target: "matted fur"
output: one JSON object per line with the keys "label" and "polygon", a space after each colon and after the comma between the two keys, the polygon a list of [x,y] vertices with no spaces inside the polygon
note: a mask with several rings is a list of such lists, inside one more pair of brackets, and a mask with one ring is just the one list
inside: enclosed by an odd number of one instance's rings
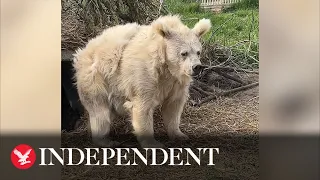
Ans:
{"label": "matted fur", "polygon": [[88,42],[87,46],[83,49],[77,51],[74,59],[74,63],[76,82],[81,102],[89,113],[90,124],[93,141],[98,144],[104,146],[115,146],[117,143],[108,138],[111,122],[115,119],[116,115],[123,115],[130,114],[134,131],[142,147],[157,147],[162,145],[153,138],[153,113],[155,108],[160,105],[165,126],[168,134],[171,139],[180,138],[186,139],[188,137],[181,132],[179,127],[181,114],[185,103],[188,97],[188,89],[191,81],[192,67],[201,63],[200,58],[201,45],[199,38],[203,35],[210,29],[211,25],[210,21],[204,19],[199,21],[192,30],[182,23],[179,16],[174,16],[170,15],[161,17],[156,20],[149,25],[139,25],[135,23],[115,26],[107,29],[100,35]]}

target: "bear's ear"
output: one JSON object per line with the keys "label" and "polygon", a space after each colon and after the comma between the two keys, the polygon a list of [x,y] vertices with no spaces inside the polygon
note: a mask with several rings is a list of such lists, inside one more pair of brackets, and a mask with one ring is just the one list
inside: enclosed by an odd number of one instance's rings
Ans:
{"label": "bear's ear", "polygon": [[193,29],[192,29],[193,31],[199,38],[205,34],[209,31],[212,25],[211,26],[211,21],[208,19],[203,19],[201,20],[197,23],[195,25]]}
{"label": "bear's ear", "polygon": [[162,37],[167,38],[171,37],[172,33],[169,27],[167,26],[163,23],[159,22],[156,22],[152,24],[152,26],[155,32],[162,36]]}

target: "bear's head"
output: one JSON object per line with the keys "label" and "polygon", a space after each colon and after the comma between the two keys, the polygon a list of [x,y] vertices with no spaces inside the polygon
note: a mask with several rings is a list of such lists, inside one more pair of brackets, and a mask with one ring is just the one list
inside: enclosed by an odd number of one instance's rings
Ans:
{"label": "bear's head", "polygon": [[174,16],[170,15],[161,17],[152,23],[152,25],[156,33],[162,37],[165,57],[165,62],[171,74],[179,78],[188,77],[189,79],[194,72],[197,66],[201,65],[200,58],[202,47],[200,40],[202,36],[209,31],[211,27],[211,23],[209,19],[203,19],[196,23],[194,27],[190,29],[185,25],[181,21],[179,16]]}

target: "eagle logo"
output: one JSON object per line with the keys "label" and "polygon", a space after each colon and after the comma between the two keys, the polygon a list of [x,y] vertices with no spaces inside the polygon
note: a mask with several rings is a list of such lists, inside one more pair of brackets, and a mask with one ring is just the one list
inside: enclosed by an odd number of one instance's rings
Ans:
{"label": "eagle logo", "polygon": [[18,168],[19,169],[27,169],[31,167],[34,163],[36,158],[35,150],[34,152],[33,148],[28,145],[24,144],[20,144],[13,149],[11,153],[11,160],[14,166]]}
{"label": "eagle logo", "polygon": [[29,155],[32,150],[32,149],[27,150],[27,151],[23,156],[22,154],[19,150],[15,149],[14,150],[14,154],[18,156],[19,160],[17,161],[20,162],[20,165],[24,165],[30,163],[31,163],[31,161],[27,161],[27,160],[29,157]]}

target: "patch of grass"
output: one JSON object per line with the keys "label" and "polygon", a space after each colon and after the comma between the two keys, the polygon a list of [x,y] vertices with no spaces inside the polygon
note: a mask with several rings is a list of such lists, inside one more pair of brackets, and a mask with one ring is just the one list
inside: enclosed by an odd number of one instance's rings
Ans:
{"label": "patch of grass", "polygon": [[[211,32],[207,33],[203,39],[207,43],[211,44],[214,43],[229,47],[232,47],[236,54],[242,53],[238,59],[242,59],[246,57],[243,61],[246,63],[252,63],[256,64],[255,67],[259,64],[257,63],[259,55],[259,9],[258,11],[259,4],[258,0],[243,0],[220,13],[214,13],[208,10],[205,10],[200,7],[200,4],[193,0],[166,0],[165,4],[168,10],[172,14],[178,14],[182,16],[184,22],[188,27],[192,28],[198,21],[198,19],[207,18],[211,20],[213,26],[212,27]],[[238,43],[244,41],[246,43]]]}
{"label": "patch of grass", "polygon": [[172,0],[167,0],[169,1],[165,1],[165,5],[167,6],[170,13],[179,14],[193,13],[197,14],[198,13],[204,13],[204,11],[200,6],[200,4],[193,1],[189,1],[177,0],[178,1]]}
{"label": "patch of grass", "polygon": [[[240,8],[233,12],[225,12],[218,14],[208,11],[202,10],[199,3],[186,3],[189,1],[183,0],[169,0],[165,2],[170,13],[175,14],[179,14],[183,17],[184,21],[188,27],[193,27],[198,20],[196,19],[190,19],[192,18],[196,18],[200,19],[205,18],[209,18],[211,21],[213,26],[211,30],[216,31],[212,38],[215,38],[215,40],[223,43],[226,45],[232,45],[240,40],[249,39],[249,35],[253,41],[258,41],[258,16],[259,14],[258,9],[246,9]],[[208,33],[204,39],[208,41],[212,33]],[[241,5],[240,7],[245,6]]]}

